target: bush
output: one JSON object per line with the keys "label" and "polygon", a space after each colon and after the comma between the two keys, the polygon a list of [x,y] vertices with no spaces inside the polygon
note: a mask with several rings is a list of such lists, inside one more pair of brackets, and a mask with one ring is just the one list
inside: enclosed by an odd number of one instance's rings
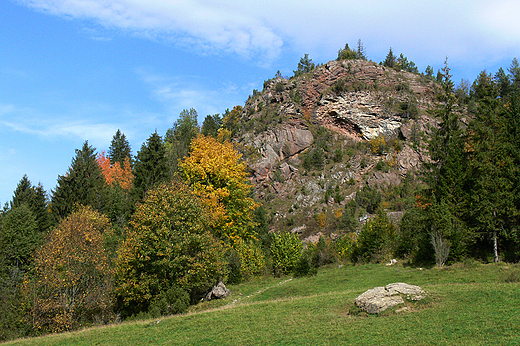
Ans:
{"label": "bush", "polygon": [[311,169],[322,170],[324,167],[324,150],[321,148],[314,148],[305,153],[303,161],[303,167],[307,170],[313,170]]}
{"label": "bush", "polygon": [[263,252],[258,244],[252,241],[245,241],[239,239],[235,244],[235,248],[238,254],[240,261],[240,271],[242,279],[249,279],[262,274],[265,267],[265,257]]}
{"label": "bush", "polygon": [[395,249],[395,240],[396,232],[393,224],[382,210],[379,210],[375,218],[367,222],[358,234],[357,241],[353,250],[352,257],[353,262],[360,262],[364,263],[373,262],[379,262],[390,259],[390,257],[394,255]]}
{"label": "bush", "polygon": [[312,262],[312,256],[311,251],[307,250],[305,250],[302,254],[302,255],[298,261],[296,266],[294,270],[294,276],[296,277],[313,276],[317,274],[317,269],[316,267],[312,265],[311,260]]}
{"label": "bush", "polygon": [[283,233],[276,234],[271,245],[271,252],[274,270],[276,275],[287,274],[293,271],[297,264],[301,256],[302,246],[297,234],[292,234],[288,232],[281,232]]}
{"label": "bush", "polygon": [[178,314],[186,312],[190,304],[190,297],[188,293],[180,287],[173,285],[171,288],[163,292],[159,295],[158,299],[151,303],[148,314],[152,318],[156,318],[162,316],[169,315]]}
{"label": "bush", "polygon": [[334,242],[334,249],[336,257],[340,260],[344,260],[351,259],[355,243],[356,243],[356,232],[348,232]]}

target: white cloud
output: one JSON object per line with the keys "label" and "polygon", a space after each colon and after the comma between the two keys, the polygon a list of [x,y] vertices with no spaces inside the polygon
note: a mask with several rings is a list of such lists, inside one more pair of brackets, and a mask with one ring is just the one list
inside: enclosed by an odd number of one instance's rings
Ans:
{"label": "white cloud", "polygon": [[194,45],[204,50],[231,52],[248,57],[254,55],[269,60],[278,56],[283,44],[282,39],[253,12],[242,11],[232,3],[200,1],[195,0],[181,1],[159,0],[154,1],[140,0],[18,0],[30,7],[55,15],[78,19],[88,19],[109,27],[113,27],[152,37],[163,39],[184,45]]}
{"label": "white cloud", "polygon": [[461,1],[359,0],[344,1],[266,0],[262,1],[188,0],[179,1],[163,0],[17,0],[31,7],[52,14],[71,18],[92,20],[109,28],[128,30],[133,33],[197,48],[202,51],[232,53],[253,59],[260,64],[272,62],[281,55],[283,49],[291,49],[301,54],[308,52],[322,60],[326,60],[348,41],[353,46],[359,37],[366,43],[369,55],[381,56],[392,46],[412,59],[426,59],[443,60],[446,55],[456,59],[465,60],[476,56],[485,61],[518,49],[520,44],[519,3],[513,0],[477,1],[465,0]]}

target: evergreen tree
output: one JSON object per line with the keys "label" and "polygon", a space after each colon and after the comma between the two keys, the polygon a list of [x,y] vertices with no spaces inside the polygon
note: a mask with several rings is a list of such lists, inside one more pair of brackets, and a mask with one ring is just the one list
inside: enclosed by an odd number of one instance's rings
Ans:
{"label": "evergreen tree", "polygon": [[202,125],[201,129],[201,133],[206,136],[211,136],[215,138],[217,137],[218,133],[218,129],[222,126],[223,122],[223,121],[219,114],[214,114],[216,115],[207,115]]}
{"label": "evergreen tree", "polygon": [[[443,70],[442,84],[443,92],[438,96],[439,102],[437,108],[432,111],[432,115],[439,118],[439,124],[432,132],[428,148],[431,160],[432,161],[424,164],[423,179],[428,184],[429,190],[427,191],[429,202],[426,210],[431,223],[430,232],[440,242],[450,241],[457,250],[456,255],[461,257],[465,250],[469,235],[460,220],[466,211],[465,196],[466,198],[467,176],[466,172],[467,164],[467,156],[465,150],[465,134],[460,125],[460,110],[456,108],[454,87],[446,60]],[[443,220],[441,228],[439,220]]]}
{"label": "evergreen tree", "polygon": [[33,186],[27,176],[28,175],[24,175],[15,189],[13,199],[11,202],[11,208],[15,208],[24,204],[28,206],[36,218],[39,232],[46,234],[52,224],[51,216],[48,210],[48,202],[46,193],[40,183],[38,186]]}
{"label": "evergreen tree", "polygon": [[511,85],[509,78],[509,77],[505,72],[503,68],[500,68],[496,74],[495,73],[494,81],[497,85],[500,98],[504,98],[508,96],[510,91]]}
{"label": "evergreen tree", "polygon": [[58,177],[58,182],[56,188],[53,192],[51,203],[51,212],[56,221],[58,221],[67,216],[75,209],[77,205],[91,206],[99,211],[103,210],[105,199],[105,192],[104,177],[102,176],[101,169],[96,160],[95,148],[89,145],[87,140],[81,150],[77,149],[75,158],[73,158],[71,166],[66,174]]}
{"label": "evergreen tree", "polygon": [[118,129],[112,139],[108,152],[108,156],[112,164],[114,164],[118,161],[122,168],[124,166],[124,162],[127,157],[130,159],[130,163],[132,163],[132,159],[131,148],[127,139],[124,133],[123,133]]}
{"label": "evergreen tree", "polygon": [[168,168],[165,153],[165,147],[161,136],[154,132],[142,146],[136,157],[136,161],[134,167],[134,184],[132,190],[132,195],[135,202],[141,201],[144,197],[147,191],[154,187],[156,185],[168,180]]}
{"label": "evergreen tree", "polygon": [[443,91],[439,98],[440,102],[438,108],[432,111],[432,114],[440,120],[438,127],[433,130],[428,149],[432,161],[425,164],[424,178],[430,187],[434,203],[443,201],[449,205],[454,207],[459,205],[460,199],[464,194],[465,179],[466,157],[464,150],[464,134],[460,126],[459,111],[454,109],[455,103],[454,85],[449,74],[449,69],[446,62],[442,81]]}
{"label": "evergreen tree", "polygon": [[510,72],[509,78],[511,82],[512,86],[512,88],[516,90],[514,91],[519,91],[520,87],[520,65],[516,57],[512,61],[511,65],[508,69],[509,74]]}
{"label": "evergreen tree", "polygon": [[362,39],[358,39],[357,48],[357,59],[365,60],[366,61],[367,59],[366,50],[361,40]]}
{"label": "evergreen tree", "polygon": [[189,110],[184,109],[180,114],[179,118],[167,132],[165,138],[165,143],[164,141],[167,163],[169,169],[169,173],[172,178],[178,170],[178,162],[186,156],[188,156],[191,140],[196,137],[200,130],[197,119],[198,115],[195,109],[192,108]]}
{"label": "evergreen tree", "polygon": [[490,75],[484,72],[479,75],[473,86],[474,93],[478,106],[477,112],[469,128],[469,146],[471,150],[471,158],[469,162],[472,189],[469,221],[471,225],[483,238],[492,240],[494,262],[499,262],[499,238],[505,236],[517,223],[518,211],[514,205],[516,197],[514,174],[517,170],[514,158],[514,150],[508,141],[506,125],[505,111],[499,97],[500,90]]}
{"label": "evergreen tree", "polygon": [[395,54],[394,56],[393,51],[391,47],[383,63],[382,64],[386,67],[393,68],[395,67],[397,62],[396,59]]}
{"label": "evergreen tree", "polygon": [[425,75],[426,76],[432,79],[434,78],[433,75],[434,71],[432,67],[429,64],[426,68],[424,73]]}
{"label": "evergreen tree", "polygon": [[301,58],[299,63],[298,64],[298,69],[295,71],[293,71],[295,77],[311,72],[315,67],[315,65],[309,57],[308,54],[304,54],[304,57]]}
{"label": "evergreen tree", "polygon": [[2,257],[2,264],[9,268],[17,268],[17,270],[24,272],[28,270],[34,250],[41,244],[44,238],[42,233],[38,229],[38,225],[36,218],[27,204],[21,204],[10,209],[3,217],[0,224],[0,257]]}
{"label": "evergreen tree", "polygon": [[[358,59],[358,52],[351,50],[347,42],[344,49],[340,49],[338,52],[338,56],[336,60],[340,61],[341,60],[351,60]],[[360,49],[364,48],[361,46],[362,47],[357,47]]]}

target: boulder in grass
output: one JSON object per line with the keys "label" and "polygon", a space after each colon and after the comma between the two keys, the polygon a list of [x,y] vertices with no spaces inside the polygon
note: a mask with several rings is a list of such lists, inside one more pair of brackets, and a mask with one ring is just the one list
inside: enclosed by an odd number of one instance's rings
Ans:
{"label": "boulder in grass", "polygon": [[208,301],[210,300],[217,299],[221,299],[227,297],[231,292],[230,290],[226,288],[226,287],[222,281],[221,281],[216,285],[205,295],[204,300]]}
{"label": "boulder in grass", "polygon": [[426,297],[426,292],[421,287],[404,283],[393,283],[383,287],[376,287],[365,292],[356,298],[355,303],[361,310],[371,314],[376,314],[396,305],[405,303],[403,299],[415,301],[422,299]]}

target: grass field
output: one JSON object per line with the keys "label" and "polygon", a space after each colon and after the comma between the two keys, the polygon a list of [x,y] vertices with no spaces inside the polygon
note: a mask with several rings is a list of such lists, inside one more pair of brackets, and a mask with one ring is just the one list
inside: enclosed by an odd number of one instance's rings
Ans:
{"label": "grass field", "polygon": [[[520,265],[468,263],[444,268],[418,269],[413,267],[374,265],[332,267],[319,270],[318,276],[306,278],[263,278],[231,287],[232,295],[224,300],[207,302],[192,307],[188,314],[152,320],[133,322],[44,337],[13,341],[8,345],[413,345],[520,345]],[[361,313],[353,304],[355,298],[368,289],[394,282],[404,282],[420,286],[430,294],[424,302],[408,303],[408,310],[398,313],[396,308],[376,316]]]}

